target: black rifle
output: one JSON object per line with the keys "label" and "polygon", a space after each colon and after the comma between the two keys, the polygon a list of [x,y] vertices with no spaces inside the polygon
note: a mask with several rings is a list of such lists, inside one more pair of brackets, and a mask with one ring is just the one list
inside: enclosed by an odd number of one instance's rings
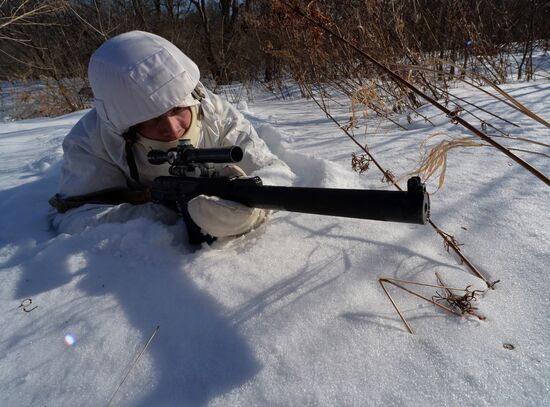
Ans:
{"label": "black rifle", "polygon": [[429,217],[430,206],[427,192],[419,177],[411,177],[407,183],[407,191],[367,190],[269,186],[263,185],[260,177],[217,177],[213,164],[239,162],[243,156],[243,151],[239,146],[203,149],[194,148],[187,140],[183,140],[177,147],[167,151],[153,150],[148,153],[149,163],[156,164],[170,163],[170,176],[162,176],[155,179],[151,188],[151,197],[153,202],[160,203],[178,211],[186,222],[190,244],[198,244],[212,239],[200,233],[198,226],[192,221],[187,210],[187,203],[195,197],[202,194],[238,202],[251,207],[324,215],[407,223],[425,224]]}

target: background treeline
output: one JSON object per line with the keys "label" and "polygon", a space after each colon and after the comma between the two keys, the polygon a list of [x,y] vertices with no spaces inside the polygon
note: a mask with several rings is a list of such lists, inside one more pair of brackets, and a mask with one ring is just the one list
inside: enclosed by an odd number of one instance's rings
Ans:
{"label": "background treeline", "polygon": [[[87,63],[91,54],[103,41],[117,34],[136,29],[154,32],[175,43],[199,65],[204,80],[214,87],[236,81],[242,82],[261,81],[274,90],[283,86],[285,79],[292,78],[304,86],[332,81],[345,91],[346,80],[360,78],[359,80],[380,79],[377,72],[348,47],[294,12],[280,0],[0,0],[0,81],[37,81],[43,94],[20,94],[20,104],[34,107],[20,116],[59,114],[87,107],[90,95],[86,82]],[[440,72],[439,80],[449,75],[459,75],[467,70],[481,73],[495,82],[505,82],[511,74],[520,79],[533,79],[538,67],[532,52],[548,50],[550,35],[550,1],[532,0],[335,0],[304,1],[285,0],[302,9],[350,42],[360,47],[375,58],[405,75],[413,75],[406,67],[415,67],[413,79],[438,95],[430,73]]]}

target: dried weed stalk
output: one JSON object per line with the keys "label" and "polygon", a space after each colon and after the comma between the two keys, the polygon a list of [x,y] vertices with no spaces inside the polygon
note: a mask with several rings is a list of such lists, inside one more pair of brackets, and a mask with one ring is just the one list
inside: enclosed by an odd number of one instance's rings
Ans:
{"label": "dried weed stalk", "polygon": [[440,230],[441,235],[444,237],[444,247],[445,249],[449,254],[450,246],[454,246],[456,248],[460,251],[460,246],[463,246],[463,244],[458,242],[458,240],[452,235]]}
{"label": "dried weed stalk", "polygon": [[395,184],[397,181],[397,177],[389,170],[385,170],[387,171],[383,171],[383,175],[381,179],[381,182],[389,184]]}
{"label": "dried weed stalk", "polygon": [[[439,284],[435,285],[391,278],[379,278],[379,282],[388,298],[404,324],[409,333],[414,334],[411,326],[385,286],[385,283],[390,284],[414,296],[430,303],[452,314],[459,316],[469,315],[477,317],[480,321],[485,319],[485,317],[477,313],[477,308],[472,305],[472,301],[477,301],[476,295],[478,296],[488,290],[472,290],[470,284],[465,288],[457,288],[446,286],[441,280],[440,276],[436,272],[436,276]],[[436,293],[431,299],[423,295],[404,286],[405,284],[443,289],[445,294]],[[453,291],[465,292],[462,296],[454,294]]]}

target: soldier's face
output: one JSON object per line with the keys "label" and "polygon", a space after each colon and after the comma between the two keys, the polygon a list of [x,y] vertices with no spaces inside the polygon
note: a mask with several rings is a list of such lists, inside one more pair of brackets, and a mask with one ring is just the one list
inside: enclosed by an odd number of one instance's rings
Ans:
{"label": "soldier's face", "polygon": [[175,107],[166,113],[153,119],[141,123],[137,125],[137,131],[143,136],[150,139],[158,141],[173,141],[181,138],[188,129],[192,120],[192,113],[190,107]]}

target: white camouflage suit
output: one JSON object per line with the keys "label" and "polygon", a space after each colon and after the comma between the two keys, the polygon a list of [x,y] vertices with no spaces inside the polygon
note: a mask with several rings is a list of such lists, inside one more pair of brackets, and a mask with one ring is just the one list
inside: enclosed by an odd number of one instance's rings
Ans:
{"label": "white camouflage suit", "polygon": [[[271,153],[249,122],[230,104],[206,89],[199,81],[199,68],[173,44],[155,34],[133,31],[115,37],[107,41],[91,57],[88,74],[94,95],[94,108],[85,115],[71,130],[63,142],[64,158],[57,197],[61,200],[112,190],[127,189],[131,175],[126,156],[124,134],[130,127],[161,115],[177,106],[195,106],[193,112],[198,115],[200,127],[195,147],[204,148],[238,145],[245,151],[244,159],[238,164],[246,174],[261,175],[264,181],[274,175],[278,183],[288,184],[291,174],[287,166]],[[143,217],[171,224],[176,222],[177,214],[164,206],[147,202],[137,205],[126,203],[115,205],[88,203],[61,213],[51,212],[51,224],[60,233],[78,233],[87,227],[102,223],[121,222]],[[233,236],[247,232],[265,220],[265,211],[213,197],[200,196],[189,202],[188,209],[192,218],[202,231],[216,237]],[[147,172],[138,158],[138,174]],[[151,180],[140,177],[140,181],[147,187]],[[167,176],[167,166],[160,166],[156,171],[164,171]]]}

